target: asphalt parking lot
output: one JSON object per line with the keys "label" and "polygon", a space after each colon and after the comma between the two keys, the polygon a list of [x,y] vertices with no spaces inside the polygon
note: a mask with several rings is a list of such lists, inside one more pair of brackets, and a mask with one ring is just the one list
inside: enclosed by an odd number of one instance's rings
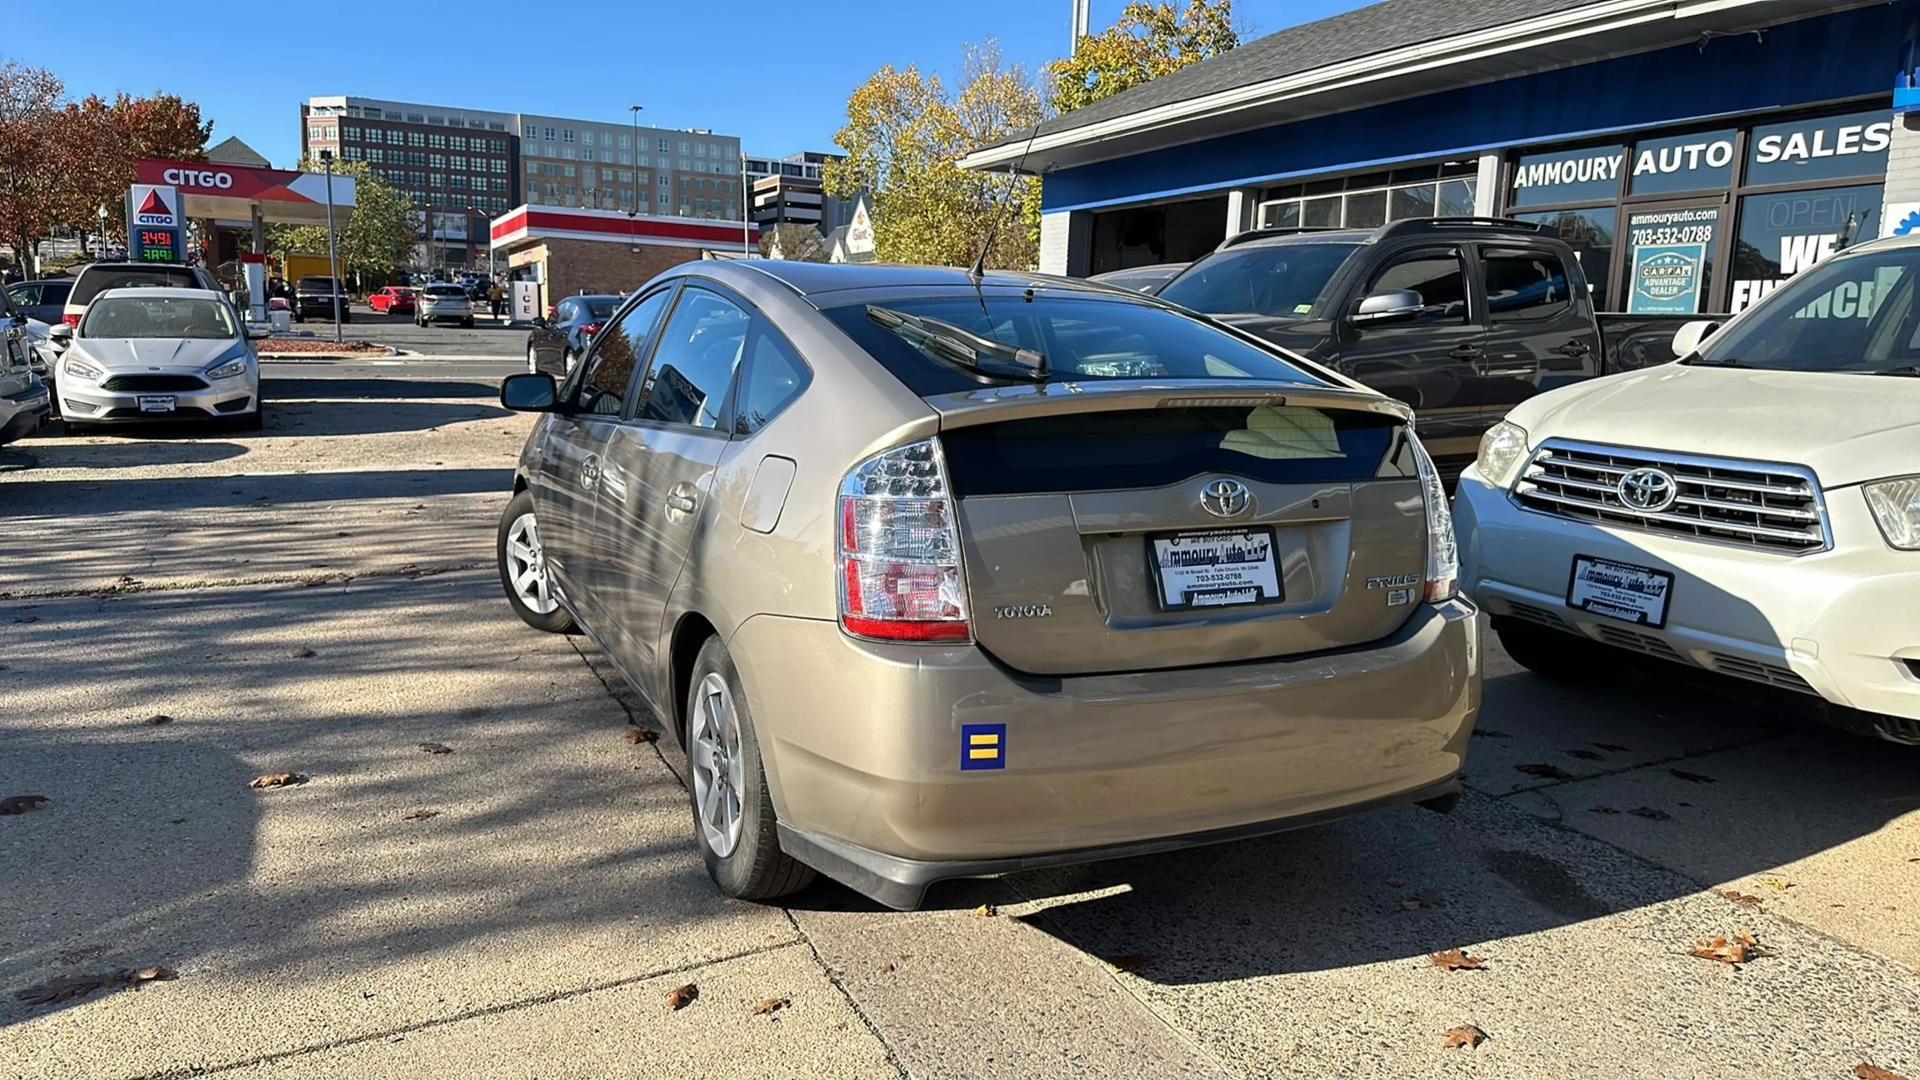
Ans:
{"label": "asphalt parking lot", "polygon": [[[358,1076],[1151,1076],[1848,1077],[1861,1062],[1920,1076],[1920,754],[1805,726],[1780,702],[1727,699],[1657,677],[1602,672],[1592,687],[1546,683],[1492,651],[1465,799],[1449,817],[1413,808],[1215,849],[940,887],[920,913],[893,914],[825,882],[778,908],[721,900],[695,853],[677,753],[626,735],[655,725],[585,638],[537,635],[509,614],[493,570],[493,531],[529,421],[497,407],[497,379],[520,366],[524,335],[498,327],[426,330],[358,316],[349,331],[417,353],[389,360],[268,363],[266,431],[39,436],[17,446],[32,467],[0,475],[0,796],[45,795],[44,806],[0,817],[0,1076],[25,1078],[296,1074]],[[157,965],[175,977],[36,1005],[19,993]],[[1697,940],[1748,934],[1766,951],[1738,967],[1687,955]],[[1446,971],[1429,956],[1459,947],[1485,967]],[[1445,1048],[1443,1034],[1464,1024],[1486,1033],[1475,1048]],[[306,782],[258,791],[248,781],[279,772]],[[668,993],[691,983],[699,996],[670,1012]]]}

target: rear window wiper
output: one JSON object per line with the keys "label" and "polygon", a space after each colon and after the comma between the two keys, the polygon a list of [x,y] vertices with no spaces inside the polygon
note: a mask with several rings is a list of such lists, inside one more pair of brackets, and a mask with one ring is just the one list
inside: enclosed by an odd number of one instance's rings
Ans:
{"label": "rear window wiper", "polygon": [[951,323],[869,304],[866,309],[870,320],[894,333],[925,354],[977,373],[999,378],[1035,381],[1044,381],[1048,374],[1047,360],[1041,352],[993,341]]}

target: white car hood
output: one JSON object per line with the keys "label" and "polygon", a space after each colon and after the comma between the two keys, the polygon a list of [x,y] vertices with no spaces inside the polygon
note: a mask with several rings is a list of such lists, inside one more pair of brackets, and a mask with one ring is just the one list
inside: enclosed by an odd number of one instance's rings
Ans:
{"label": "white car hood", "polygon": [[240,345],[235,339],[175,339],[167,338],[145,339],[83,339],[76,342],[74,347],[84,358],[107,371],[120,372],[156,369],[203,369]]}
{"label": "white car hood", "polygon": [[1589,381],[1540,396],[1514,410],[1508,419],[1527,430],[1530,447],[1553,437],[1603,444],[1811,466],[1823,487],[1830,488],[1920,471],[1920,377],[1748,370],[1669,364]]}

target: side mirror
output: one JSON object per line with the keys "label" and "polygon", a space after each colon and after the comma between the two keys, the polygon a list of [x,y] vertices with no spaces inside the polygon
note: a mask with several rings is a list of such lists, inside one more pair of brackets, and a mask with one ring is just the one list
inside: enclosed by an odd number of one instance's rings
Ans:
{"label": "side mirror", "polygon": [[64,321],[49,328],[48,337],[49,343],[57,350],[65,350],[71,345],[75,329]]}
{"label": "side mirror", "polygon": [[521,412],[549,412],[555,409],[558,395],[556,383],[549,373],[518,373],[508,376],[503,380],[500,399],[503,407],[509,410]]}
{"label": "side mirror", "polygon": [[550,325],[546,317],[536,316],[530,321],[529,325],[535,328],[544,329]]}
{"label": "side mirror", "polygon": [[1719,328],[1720,322],[1709,320],[1693,320],[1683,324],[1675,334],[1672,341],[1672,349],[1675,359],[1683,358],[1697,351],[1702,341]]}
{"label": "side mirror", "polygon": [[272,328],[270,324],[254,322],[248,322],[245,328],[245,335],[248,340],[262,340],[271,336]]}
{"label": "side mirror", "polygon": [[1420,315],[1426,306],[1422,296],[1415,290],[1386,290],[1369,295],[1358,303],[1349,319],[1352,324],[1363,325],[1412,320]]}

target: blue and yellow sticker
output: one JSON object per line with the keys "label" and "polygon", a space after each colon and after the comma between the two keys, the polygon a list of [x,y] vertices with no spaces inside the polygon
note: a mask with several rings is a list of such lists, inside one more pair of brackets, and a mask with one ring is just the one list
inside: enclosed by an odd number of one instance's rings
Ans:
{"label": "blue and yellow sticker", "polygon": [[963,771],[1004,769],[1006,761],[1006,740],[1007,724],[968,724],[961,727],[961,755],[960,766]]}

